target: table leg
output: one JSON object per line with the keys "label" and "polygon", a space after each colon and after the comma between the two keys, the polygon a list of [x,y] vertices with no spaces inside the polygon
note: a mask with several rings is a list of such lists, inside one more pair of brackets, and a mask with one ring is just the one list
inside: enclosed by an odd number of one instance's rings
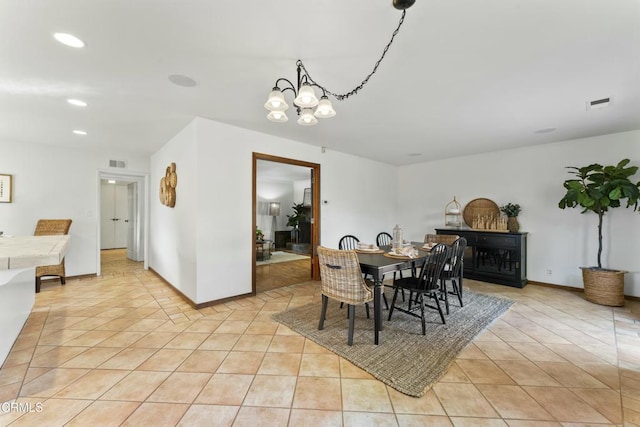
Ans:
{"label": "table leg", "polygon": [[379,343],[379,331],[383,330],[382,321],[382,283],[380,279],[376,277],[375,279],[374,286],[374,342],[377,346]]}

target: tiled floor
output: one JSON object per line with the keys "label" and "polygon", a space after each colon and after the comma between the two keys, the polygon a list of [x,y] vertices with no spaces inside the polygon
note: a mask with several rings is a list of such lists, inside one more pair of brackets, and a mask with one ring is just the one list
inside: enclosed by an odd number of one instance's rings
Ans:
{"label": "tiled floor", "polygon": [[310,282],[265,292],[252,297],[196,311],[186,304],[152,272],[138,270],[96,278],[68,280],[66,286],[45,283],[30,317],[0,373],[0,421],[0,425],[141,426],[226,426],[357,426],[533,426],[640,425],[640,302],[628,301],[626,307],[613,309],[586,303],[579,293],[534,286],[518,289],[467,281],[468,288],[511,298],[518,302],[459,355],[449,372],[421,399],[401,395],[343,359],[271,320],[271,314],[290,307],[319,301],[319,283]]}

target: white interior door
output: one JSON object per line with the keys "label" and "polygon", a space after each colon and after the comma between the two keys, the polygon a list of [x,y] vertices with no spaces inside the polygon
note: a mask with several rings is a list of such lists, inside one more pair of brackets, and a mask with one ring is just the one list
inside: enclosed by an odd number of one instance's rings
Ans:
{"label": "white interior door", "polygon": [[127,185],[105,184],[101,185],[101,249],[125,248],[127,245],[127,233],[129,227]]}
{"label": "white interior door", "polygon": [[138,184],[136,182],[127,184],[128,217],[127,240],[126,248],[127,246],[127,258],[136,261],[140,260],[139,249],[136,238],[138,223],[138,195],[137,188]]}

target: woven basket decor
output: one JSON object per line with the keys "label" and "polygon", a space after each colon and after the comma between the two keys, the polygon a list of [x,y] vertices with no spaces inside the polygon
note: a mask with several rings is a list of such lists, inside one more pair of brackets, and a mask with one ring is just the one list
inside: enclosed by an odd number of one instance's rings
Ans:
{"label": "woven basket decor", "polygon": [[583,267],[582,271],[584,290],[586,299],[591,302],[602,305],[613,306],[624,306],[624,275],[627,271],[613,270],[606,270]]}
{"label": "woven basket decor", "polygon": [[465,207],[463,213],[463,218],[466,224],[471,227],[475,218],[479,216],[484,217],[500,218],[500,211],[498,205],[492,200],[485,198],[478,198],[469,202]]}

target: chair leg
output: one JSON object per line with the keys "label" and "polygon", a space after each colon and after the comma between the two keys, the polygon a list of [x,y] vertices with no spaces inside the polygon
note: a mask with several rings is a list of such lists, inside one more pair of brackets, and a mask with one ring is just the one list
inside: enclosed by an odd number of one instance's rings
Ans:
{"label": "chair leg", "polygon": [[386,309],[389,310],[389,306],[388,301],[384,292],[383,290],[382,296],[385,304]]}
{"label": "chair leg", "polygon": [[367,319],[370,319],[370,315],[369,304],[367,303],[365,303],[365,306]]}
{"label": "chair leg", "polygon": [[41,279],[40,277],[36,277],[35,280],[35,292],[38,293],[40,292],[41,288]]}
{"label": "chair leg", "polygon": [[391,305],[389,308],[389,312],[388,321],[390,321],[397,298],[398,292],[398,288],[396,288],[393,296]]}
{"label": "chair leg", "polygon": [[442,323],[445,324],[446,324],[446,320],[445,319],[444,314],[440,305],[438,295],[434,294],[431,294],[436,303],[437,308],[441,318]]}
{"label": "chair leg", "polygon": [[420,294],[420,303],[421,313],[422,333],[424,335],[426,335],[426,325],[424,307],[424,295],[422,294]]}
{"label": "chair leg", "polygon": [[457,295],[459,302],[461,307],[463,307],[462,294],[462,290],[461,285],[460,287],[455,279],[452,281],[454,290]]}
{"label": "chair leg", "polygon": [[450,310],[448,298],[448,294],[447,290],[446,281],[441,281],[441,293],[444,297],[445,304],[446,310],[446,314],[448,315],[450,314]]}
{"label": "chair leg", "polygon": [[66,278],[64,276],[60,276],[61,285],[65,285],[66,283]]}
{"label": "chair leg", "polygon": [[322,304],[321,315],[319,323],[318,330],[322,330],[324,325],[324,322],[326,318],[326,313],[328,301],[328,297],[326,295],[322,295]]}
{"label": "chair leg", "polygon": [[351,346],[353,345],[354,325],[355,323],[355,306],[353,305],[348,305],[349,320],[348,341],[348,345]]}

